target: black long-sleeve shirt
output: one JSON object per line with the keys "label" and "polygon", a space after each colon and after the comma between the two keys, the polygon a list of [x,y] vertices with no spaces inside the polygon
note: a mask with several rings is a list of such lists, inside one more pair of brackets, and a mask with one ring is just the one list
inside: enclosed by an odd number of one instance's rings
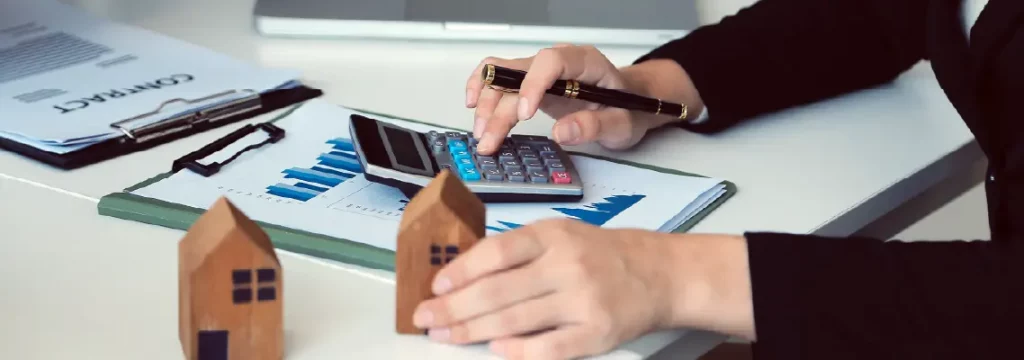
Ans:
{"label": "black long-sleeve shirt", "polygon": [[757,342],[753,348],[757,359],[911,359],[1024,359],[1024,347],[1014,342],[1024,331],[1024,230],[1024,188],[1024,164],[1016,164],[1015,159],[1024,159],[1024,125],[1005,125],[1024,121],[1024,114],[1011,110],[1024,99],[1024,10],[1020,0],[992,0],[977,22],[970,47],[964,38],[958,0],[762,0],[736,14],[664,45],[638,60],[665,58],[675,60],[688,72],[711,116],[699,125],[679,125],[700,134],[718,132],[754,116],[887,83],[921,60],[931,60],[942,85],[975,134],[993,163],[992,180],[998,172],[1001,182],[987,184],[994,238],[975,241],[949,239],[915,242],[768,233],[747,233]]}

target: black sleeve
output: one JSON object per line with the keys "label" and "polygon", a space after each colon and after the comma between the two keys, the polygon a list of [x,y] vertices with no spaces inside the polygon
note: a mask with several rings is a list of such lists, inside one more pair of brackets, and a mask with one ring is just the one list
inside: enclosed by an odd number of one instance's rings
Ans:
{"label": "black sleeve", "polygon": [[755,358],[762,359],[988,359],[1024,357],[1018,338],[1024,325],[1024,243],[983,241],[912,242],[886,241],[862,238],[833,238],[765,233],[750,233],[747,238],[757,341],[753,345]]}
{"label": "black sleeve", "polygon": [[659,58],[675,60],[687,71],[709,112],[709,118],[698,126],[681,125],[693,131],[707,133],[719,131],[749,117],[808,103],[889,82],[925,57],[925,33],[927,0],[762,0],[715,24],[700,27],[682,38],[666,43],[640,58],[636,62]]}

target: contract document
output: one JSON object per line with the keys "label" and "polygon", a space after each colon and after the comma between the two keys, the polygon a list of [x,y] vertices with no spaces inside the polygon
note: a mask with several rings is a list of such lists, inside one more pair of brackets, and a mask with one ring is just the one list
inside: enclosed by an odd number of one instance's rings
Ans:
{"label": "contract document", "polygon": [[57,154],[78,150],[108,139],[129,134],[134,129],[167,119],[181,113],[253,96],[272,89],[296,86],[298,74],[294,71],[261,68],[186,42],[146,30],[113,22],[94,16],[75,7],[50,0],[5,0],[0,11],[0,137]]}

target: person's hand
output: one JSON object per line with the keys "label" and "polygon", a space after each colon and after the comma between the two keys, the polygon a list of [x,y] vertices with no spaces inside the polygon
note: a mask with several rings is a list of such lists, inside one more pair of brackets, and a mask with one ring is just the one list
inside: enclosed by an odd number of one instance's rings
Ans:
{"label": "person's hand", "polygon": [[[678,102],[686,101],[692,112],[700,109],[699,99],[685,72],[675,63],[665,60],[655,60],[618,69],[599,51],[591,46],[559,45],[539,51],[535,56],[515,59],[485,58],[467,80],[466,107],[475,108],[473,135],[479,140],[478,151],[483,154],[492,154],[517,123],[534,117],[537,111],[542,111],[556,120],[552,130],[554,140],[563,145],[575,145],[594,142],[611,149],[624,149],[635,145],[649,130],[674,120],[670,117],[637,112],[546,94],[546,90],[558,79],[573,79],[583,83]],[[479,76],[485,63],[528,71],[518,94],[502,92],[485,86]]]}
{"label": "person's hand", "polygon": [[484,239],[444,268],[436,276],[433,289],[439,296],[421,303],[414,316],[414,323],[421,328],[428,328],[430,338],[455,345],[491,341],[491,350],[509,359],[564,359],[602,353],[665,324],[671,318],[667,294],[670,287],[659,282],[668,280],[656,270],[672,260],[661,258],[665,241],[657,241],[662,234],[637,230],[604,229],[578,221],[558,219],[542,221]]}

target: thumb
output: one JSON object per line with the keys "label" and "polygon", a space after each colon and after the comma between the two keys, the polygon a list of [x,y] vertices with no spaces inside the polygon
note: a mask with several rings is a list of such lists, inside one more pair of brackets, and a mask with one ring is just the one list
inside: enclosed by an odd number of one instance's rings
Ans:
{"label": "thumb", "polygon": [[628,111],[616,108],[604,108],[597,110],[584,110],[571,113],[557,120],[553,128],[553,138],[561,145],[578,145],[593,142],[597,142],[608,148],[619,149],[631,146],[636,142],[631,118]]}

